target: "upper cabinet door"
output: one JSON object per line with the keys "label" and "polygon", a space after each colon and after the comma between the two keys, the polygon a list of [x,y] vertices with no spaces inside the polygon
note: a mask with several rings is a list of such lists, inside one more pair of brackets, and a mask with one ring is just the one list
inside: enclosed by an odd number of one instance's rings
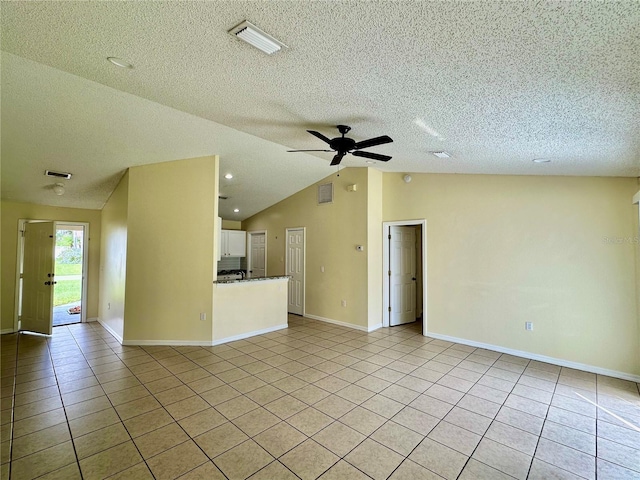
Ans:
{"label": "upper cabinet door", "polygon": [[246,257],[246,231],[234,230],[227,230],[228,237],[227,248],[228,252],[228,256],[235,257]]}

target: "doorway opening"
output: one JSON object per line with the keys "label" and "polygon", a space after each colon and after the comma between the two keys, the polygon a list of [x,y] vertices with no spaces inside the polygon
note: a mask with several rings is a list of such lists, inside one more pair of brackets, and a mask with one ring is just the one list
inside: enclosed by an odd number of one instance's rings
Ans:
{"label": "doorway opening", "polygon": [[24,219],[20,219],[18,226],[18,249],[17,256],[14,331],[27,331],[51,335],[53,326],[67,325],[86,321],[88,238],[89,223]]}
{"label": "doorway opening", "polygon": [[426,220],[416,220],[383,222],[383,327],[415,323],[420,321],[423,336],[427,334],[427,297],[426,244]]}

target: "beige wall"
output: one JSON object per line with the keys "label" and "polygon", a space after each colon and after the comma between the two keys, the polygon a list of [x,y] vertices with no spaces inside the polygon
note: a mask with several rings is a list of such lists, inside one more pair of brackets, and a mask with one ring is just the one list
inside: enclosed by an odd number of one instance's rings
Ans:
{"label": "beige wall", "polygon": [[[347,168],[322,180],[318,184],[334,182],[334,200],[333,204],[317,205],[317,183],[242,222],[243,230],[267,230],[267,270],[270,275],[283,275],[285,270],[285,228],[306,227],[306,295],[305,308],[306,314],[346,323],[364,328],[368,327],[368,296],[367,275],[368,257],[367,202],[368,198],[367,187],[368,176],[366,168]],[[347,192],[347,185],[357,184],[357,192]],[[356,245],[365,245],[365,252],[356,251]],[[341,307],[341,300],[346,300],[347,306]],[[321,272],[322,265],[326,270]]]}
{"label": "beige wall", "polygon": [[[125,301],[124,340],[129,343],[162,341],[183,342],[210,342],[212,337],[211,319],[212,313],[213,278],[215,274],[214,249],[216,231],[213,220],[217,218],[218,174],[218,157],[204,157],[130,168],[129,174],[128,199],[128,232]],[[200,321],[200,313],[206,314],[206,321]]]}
{"label": "beige wall", "polygon": [[89,223],[89,244],[86,318],[94,318],[98,316],[98,308],[101,214],[99,210],[78,209],[2,201],[1,206],[1,306],[1,330],[13,329],[14,319],[15,287],[18,223],[18,219],[51,220]]}
{"label": "beige wall", "polygon": [[367,292],[368,314],[368,329],[371,330],[382,325],[383,309],[383,273],[382,256],[383,240],[382,236],[383,232],[382,224],[383,220],[383,173],[370,167],[367,171],[368,180],[367,185],[367,248],[366,252],[367,258],[367,268],[368,288]]}
{"label": "beige wall", "polygon": [[[628,178],[548,177],[412,174],[412,183],[403,183],[402,174],[384,174],[384,221],[423,218],[427,219],[427,299],[428,331],[633,374],[640,375],[640,341],[635,270],[637,247],[631,243],[610,243],[605,238],[633,238],[638,232],[638,215],[630,200],[637,190],[636,180]],[[526,320],[534,323],[533,333],[523,330]]]}
{"label": "beige wall", "polygon": [[268,331],[287,325],[287,279],[281,279],[214,285],[214,308],[213,339],[214,343],[234,339],[253,332]]}
{"label": "beige wall", "polygon": [[111,195],[102,210],[101,237],[100,284],[99,320],[122,340],[124,331],[124,318],[127,248],[127,228],[128,194],[129,173],[127,172]]}
{"label": "beige wall", "polygon": [[228,220],[223,219],[222,222],[222,229],[229,230],[241,230],[241,223],[240,221]]}

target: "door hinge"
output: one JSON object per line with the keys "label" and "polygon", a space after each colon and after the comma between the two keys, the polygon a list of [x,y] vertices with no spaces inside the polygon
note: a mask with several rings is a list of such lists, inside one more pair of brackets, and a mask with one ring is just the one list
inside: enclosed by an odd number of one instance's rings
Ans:
{"label": "door hinge", "polygon": [[49,235],[49,238],[53,238],[53,235]]}
{"label": "door hinge", "polygon": [[21,230],[21,236],[24,237],[25,235],[25,230]]}
{"label": "door hinge", "polygon": [[389,240],[391,240],[391,234],[389,234],[388,237]]}
{"label": "door hinge", "polygon": [[388,276],[391,276],[391,270],[388,271]]}
{"label": "door hinge", "polygon": [[391,309],[392,310],[390,306],[388,308],[388,312],[391,313]]}

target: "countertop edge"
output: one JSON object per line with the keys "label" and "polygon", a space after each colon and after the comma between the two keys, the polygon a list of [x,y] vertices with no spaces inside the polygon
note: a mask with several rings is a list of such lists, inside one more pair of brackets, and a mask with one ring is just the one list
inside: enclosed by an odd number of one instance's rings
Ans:
{"label": "countertop edge", "polygon": [[251,278],[231,280],[219,280],[213,281],[213,285],[224,285],[244,283],[253,282],[267,281],[272,280],[282,280],[286,279],[287,280],[292,277],[288,275],[281,275],[279,276],[269,276],[265,277]]}

